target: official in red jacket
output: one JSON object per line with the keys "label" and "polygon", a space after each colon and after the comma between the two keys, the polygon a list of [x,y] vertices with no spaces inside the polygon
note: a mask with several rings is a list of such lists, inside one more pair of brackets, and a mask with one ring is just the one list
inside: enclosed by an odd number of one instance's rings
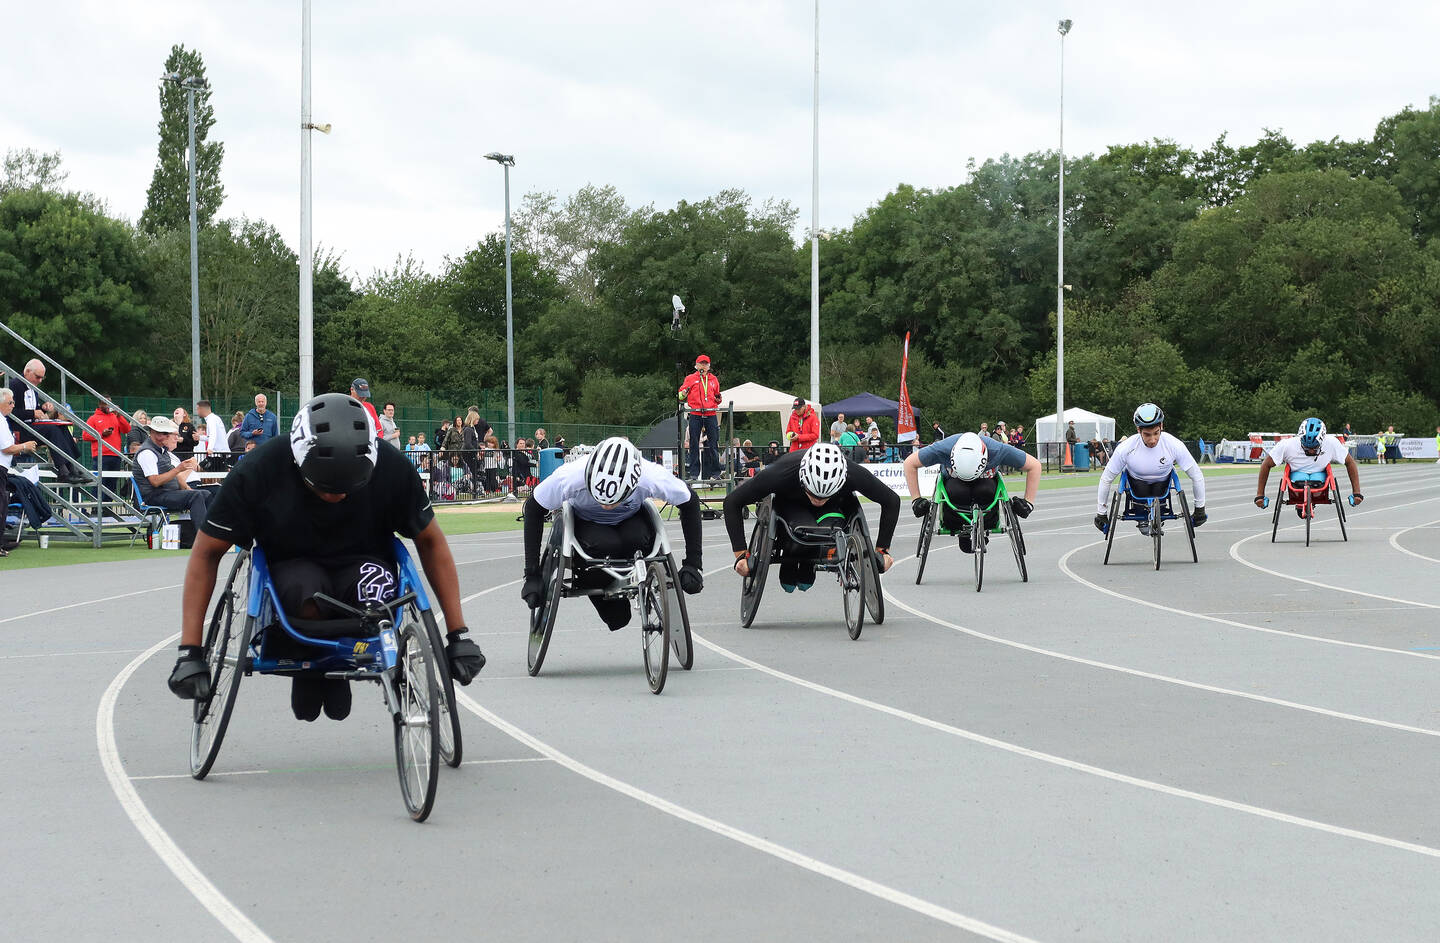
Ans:
{"label": "official in red jacket", "polygon": [[[121,471],[123,465],[121,457],[124,453],[123,437],[130,432],[131,424],[125,416],[111,410],[108,404],[102,402],[87,420],[89,427],[99,433],[103,442],[103,448],[88,429],[83,432],[83,439],[91,443],[91,450],[96,469],[102,471]],[[115,481],[108,484],[118,490]]]}
{"label": "official in red jacket", "polygon": [[[720,381],[711,371],[710,358],[702,354],[696,359],[694,372],[687,377],[678,390],[679,399],[684,402],[689,412],[688,478],[693,480],[701,477],[700,472],[704,472],[703,478],[713,478],[720,472],[717,450],[719,436],[717,411],[720,401]],[[706,437],[703,468],[700,457],[700,442],[703,433]]]}
{"label": "official in red jacket", "polygon": [[820,432],[819,418],[814,409],[802,398],[797,397],[794,402],[793,410],[787,424],[786,438],[789,445],[788,451],[803,451],[818,441]]}

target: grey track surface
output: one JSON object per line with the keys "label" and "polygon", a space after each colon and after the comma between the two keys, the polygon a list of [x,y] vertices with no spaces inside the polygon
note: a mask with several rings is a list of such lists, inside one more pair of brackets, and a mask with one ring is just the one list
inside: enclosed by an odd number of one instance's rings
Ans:
{"label": "grey track surface", "polygon": [[[467,619],[491,663],[465,694],[510,732],[472,711],[464,714],[466,766],[443,770],[431,821],[416,826],[402,813],[387,719],[374,689],[359,687],[351,720],[301,725],[289,716],[287,682],[246,678],[216,771],[202,784],[187,777],[188,711],[164,690],[173,647],[143,659],[113,697],[113,735],[124,776],[153,820],[217,893],[179,879],[128,817],[101,764],[109,727],[101,700],[129,663],[177,630],[181,560],[10,571],[0,582],[0,673],[6,688],[2,939],[146,939],[245,934],[215,901],[224,898],[268,940],[337,941],[406,938],[520,940],[948,939],[1127,940],[1426,940],[1440,939],[1440,696],[1440,468],[1414,465],[1362,470],[1367,503],[1350,514],[1350,543],[1340,544],[1333,510],[1321,508],[1309,549],[1291,513],[1273,545],[1249,477],[1214,479],[1198,565],[1181,558],[1183,536],[1168,535],[1163,570],[1152,571],[1148,545],[1128,531],[1102,567],[1091,489],[1044,492],[1026,527],[1031,581],[1020,585],[1004,538],[992,544],[984,593],[974,593],[968,558],[937,538],[922,586],[914,586],[915,520],[902,517],[886,622],[847,639],[836,586],[824,575],[809,594],[784,595],[772,577],[754,628],[738,627],[738,592],[720,522],[706,523],[708,589],[689,603],[699,645],[694,672],[673,671],[661,697],[647,692],[635,629],[607,633],[584,600],[567,600],[541,677],[525,676],[524,605],[509,585],[466,602]],[[467,597],[520,577],[519,533],[454,539]]]}

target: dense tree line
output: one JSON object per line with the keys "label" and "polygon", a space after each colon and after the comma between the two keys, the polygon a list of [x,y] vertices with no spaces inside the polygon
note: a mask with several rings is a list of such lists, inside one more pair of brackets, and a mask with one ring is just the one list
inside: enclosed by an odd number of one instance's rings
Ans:
{"label": "dense tree line", "polygon": [[[1286,428],[1311,413],[1367,431],[1388,423],[1423,432],[1440,412],[1440,102],[1382,119],[1370,140],[1295,144],[1276,131],[1243,148],[1220,139],[1199,152],[1165,140],[1117,146],[1066,164],[1066,401],[1125,419],[1139,400],[1159,400],[1187,438]],[[709,353],[726,384],[752,380],[796,392],[808,388],[809,247],[795,241],[796,210],[731,191],[664,209],[632,207],[611,187],[588,187],[568,197],[530,193],[516,213],[514,267],[517,385],[545,390],[546,420],[642,424],[673,410],[673,390],[697,353]],[[903,335],[913,334],[909,389],[916,404],[952,428],[1000,418],[1027,423],[1054,408],[1057,156],[1039,152],[970,166],[965,183],[935,191],[901,185],[821,245],[822,397],[831,401],[866,389],[894,397]],[[0,188],[0,311],[13,326],[103,386],[135,394],[183,390],[188,372],[188,236],[179,224],[143,229],[111,217],[94,197],[64,192],[58,156],[11,152]],[[333,254],[316,260],[316,386],[340,386],[358,372],[390,388],[453,395],[504,384],[504,241],[492,233],[430,272],[403,254],[392,267],[352,285]],[[296,256],[264,221],[211,219],[200,233],[204,389],[219,398],[296,385]],[[682,295],[688,308],[678,332],[671,327],[671,294]]]}

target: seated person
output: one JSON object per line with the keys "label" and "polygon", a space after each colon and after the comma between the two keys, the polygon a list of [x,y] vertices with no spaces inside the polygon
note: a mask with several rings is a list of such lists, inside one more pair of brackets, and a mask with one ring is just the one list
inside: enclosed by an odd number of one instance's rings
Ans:
{"label": "seated person", "polygon": [[155,417],[146,427],[149,435],[136,454],[134,479],[142,504],[179,511],[188,511],[197,535],[207,520],[210,491],[189,485],[189,478],[198,472],[198,462],[193,457],[180,461],[173,451],[179,440],[179,429],[171,418]]}
{"label": "seated person", "polygon": [[[1183,443],[1173,435],[1163,431],[1164,412],[1154,403],[1144,403],[1138,407],[1132,417],[1138,434],[1123,441],[1115,450],[1106,464],[1098,486],[1095,525],[1103,534],[1108,526],[1108,503],[1111,484],[1122,473],[1127,473],[1131,495],[1141,498],[1168,496],[1170,480],[1176,468],[1184,471],[1192,484],[1195,505],[1191,517],[1192,526],[1199,527],[1209,518],[1205,509],[1205,489],[1203,473]],[[1124,514],[1134,513],[1141,507],[1127,496]],[[1149,520],[1138,520],[1137,525],[1142,534],[1149,536]]]}
{"label": "seated person", "polygon": [[[1358,465],[1344,444],[1334,437],[1327,436],[1325,424],[1319,418],[1311,417],[1302,422],[1295,437],[1284,439],[1274,445],[1263,459],[1259,472],[1255,502],[1257,507],[1265,507],[1265,490],[1271,467],[1289,465],[1291,484],[1299,488],[1321,488],[1327,480],[1327,470],[1331,464],[1343,464],[1349,477],[1355,506],[1364,501],[1360,488]],[[1295,510],[1298,516],[1304,517],[1303,502],[1296,502]]]}
{"label": "seated person", "polygon": [[761,457],[763,465],[767,466],[779,460],[782,456],[786,454],[781,448],[778,440],[771,440],[767,446]]}
{"label": "seated person", "polygon": [[[531,610],[540,607],[544,592],[539,564],[544,522],[547,514],[570,502],[575,531],[572,538],[589,556],[605,558],[633,558],[637,552],[648,556],[656,538],[649,515],[641,513],[644,502],[657,497],[679,508],[686,553],[677,579],[686,594],[699,593],[703,587],[700,501],[689,486],[660,464],[644,461],[637,447],[620,436],[602,440],[584,460],[565,463],[537,485],[524,504],[524,582],[520,593]],[[595,595],[588,597],[611,632],[626,626],[631,618],[630,600]],[[602,588],[610,584],[611,576],[593,568],[575,575],[577,584],[585,588]]]}
{"label": "seated person", "polygon": [[[1024,470],[1026,476],[1024,497],[1012,496],[1009,501],[1018,518],[1028,518],[1037,496],[1042,467],[1038,459],[994,438],[966,432],[928,445],[906,458],[903,467],[915,517],[924,517],[929,511],[932,501],[919,493],[919,470],[921,466],[942,465],[940,486],[950,505],[963,509],[977,505],[987,509],[994,500],[998,487],[996,477],[1004,469]],[[948,531],[957,532],[959,548],[966,553],[973,553],[969,530],[954,508],[942,503],[941,525]],[[986,511],[984,523],[988,530],[994,528],[998,522],[998,507]]]}
{"label": "seated person", "polygon": [[[399,582],[392,554],[395,533],[413,539],[420,561],[449,629],[444,653],[455,681],[467,685],[485,664],[483,653],[466,635],[454,560],[416,472],[397,449],[378,447],[374,424],[359,400],[334,392],[315,397],[296,414],[289,436],[262,441],[227,477],[207,521],[200,527],[187,569],[182,600],[181,653],[168,684],[182,698],[209,697],[208,669],[204,660],[202,630],[219,563],[234,544],[248,548],[258,542],[266,552],[276,592],[287,614],[308,619],[327,618],[311,597],[319,591],[359,608],[395,599]],[[291,705],[295,718],[312,722],[323,711],[336,721],[348,716],[351,700],[348,680],[296,675],[292,680]]]}
{"label": "seated person", "polygon": [[[888,550],[898,519],[900,498],[866,467],[847,458],[838,444],[817,443],[804,451],[790,452],[734,489],[723,502],[725,524],[736,560],[735,569],[743,578],[750,573],[747,543],[742,521],[742,510],[774,495],[773,512],[792,526],[813,526],[837,513],[847,522],[862,512],[857,493],[881,505],[879,533],[873,549],[882,556],[882,573],[894,564]],[[815,570],[813,559],[814,548],[794,543],[781,527],[776,541],[781,552],[780,583],[785,592],[806,591],[814,584]]]}
{"label": "seated person", "polygon": [[743,444],[740,457],[740,466],[745,477],[753,477],[763,465],[760,453],[756,451],[751,440],[746,439]]}

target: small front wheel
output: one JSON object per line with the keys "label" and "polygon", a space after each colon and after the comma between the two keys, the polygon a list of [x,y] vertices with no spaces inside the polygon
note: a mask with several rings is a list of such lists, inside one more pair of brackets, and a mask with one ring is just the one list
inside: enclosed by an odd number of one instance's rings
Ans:
{"label": "small front wheel", "polygon": [[190,756],[191,775],[199,781],[207,775],[219,753],[238,692],[254,624],[247,612],[249,581],[251,576],[250,553],[243,552],[237,556],[214,608],[204,639],[205,656],[210,675],[210,698],[193,702],[192,734]]}
{"label": "small front wheel", "polygon": [[397,633],[397,661],[395,680],[398,707],[393,717],[396,760],[403,800],[412,819],[418,822],[424,821],[432,810],[438,779],[440,760],[437,732],[440,726],[439,691],[435,667],[435,656],[426,635],[415,622],[409,621]]}

